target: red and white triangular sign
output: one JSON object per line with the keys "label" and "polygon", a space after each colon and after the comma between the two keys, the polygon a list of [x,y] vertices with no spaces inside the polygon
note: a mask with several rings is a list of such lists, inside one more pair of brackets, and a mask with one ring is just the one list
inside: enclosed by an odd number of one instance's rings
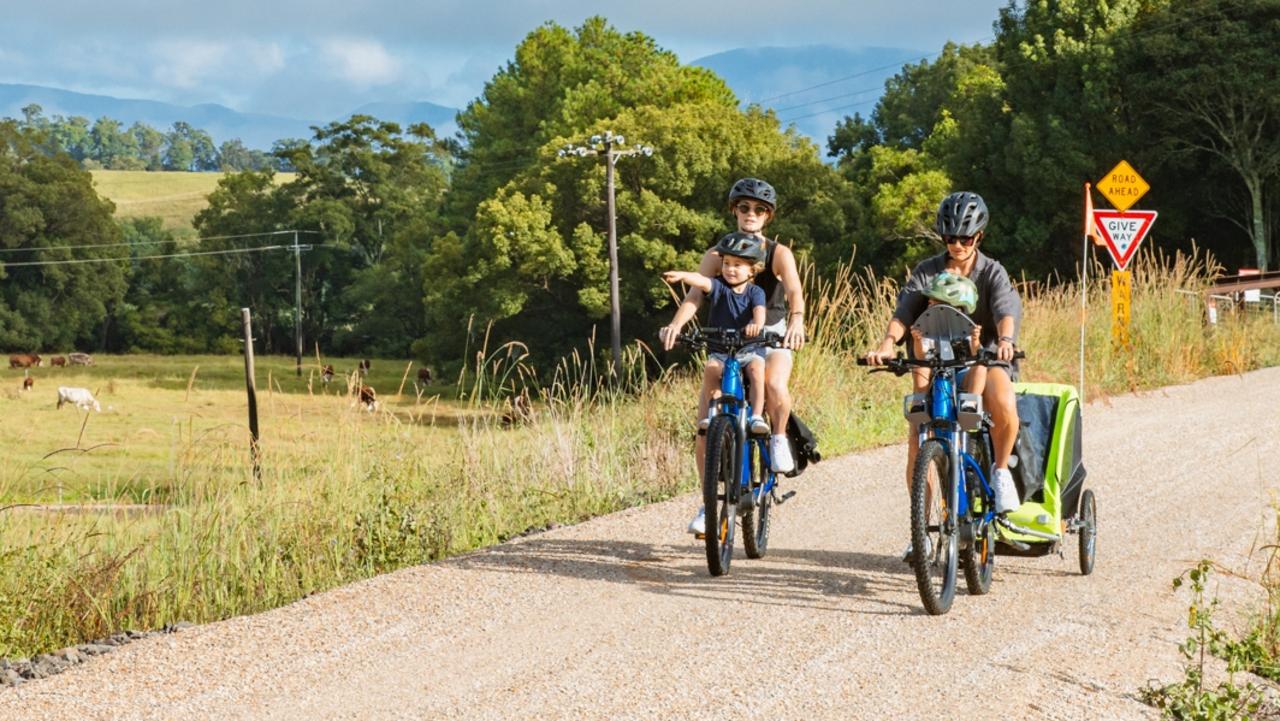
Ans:
{"label": "red and white triangular sign", "polygon": [[1094,210],[1093,215],[1094,223],[1107,246],[1118,270],[1124,270],[1134,255],[1137,248],[1149,231],[1157,216],[1157,211],[1130,210],[1125,212],[1110,210]]}

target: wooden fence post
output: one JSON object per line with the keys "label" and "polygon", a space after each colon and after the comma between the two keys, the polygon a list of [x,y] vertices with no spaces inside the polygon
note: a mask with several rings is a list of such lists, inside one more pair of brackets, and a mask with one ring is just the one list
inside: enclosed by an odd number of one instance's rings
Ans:
{"label": "wooden fence post", "polygon": [[261,475],[258,416],[256,398],[253,341],[250,312],[249,308],[241,308],[244,339],[244,352],[246,385],[248,401],[249,428],[251,436],[251,455],[255,482],[261,482]]}

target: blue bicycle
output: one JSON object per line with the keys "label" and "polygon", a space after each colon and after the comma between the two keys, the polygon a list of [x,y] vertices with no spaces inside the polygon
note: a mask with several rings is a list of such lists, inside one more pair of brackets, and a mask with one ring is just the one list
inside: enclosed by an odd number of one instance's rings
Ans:
{"label": "blue bicycle", "polygon": [[[922,331],[929,347],[924,359],[897,358],[887,361],[881,370],[902,376],[915,367],[932,369],[928,392],[908,395],[904,402],[904,415],[919,431],[919,450],[912,473],[911,494],[911,561],[923,605],[931,615],[945,614],[950,608],[956,591],[958,566],[963,568],[968,592],[979,596],[989,591],[994,565],[998,526],[1022,534],[1049,539],[1054,537],[1014,525],[995,513],[994,492],[989,481],[993,456],[990,416],[983,412],[981,396],[958,391],[966,369],[979,365],[988,366],[1000,363],[988,350],[973,356],[969,353],[969,340],[974,324],[968,317],[949,305],[933,305],[924,311],[913,326]],[[858,359],[858,365],[867,365],[866,359]],[[1025,357],[1019,350],[1014,358]]]}
{"label": "blue bicycle", "polygon": [[713,576],[726,575],[732,562],[736,522],[739,518],[744,531],[743,544],[748,558],[762,558],[767,551],[771,508],[794,495],[794,490],[779,497],[775,492],[777,478],[772,466],[766,437],[750,435],[747,424],[753,411],[746,399],[746,380],[736,356],[740,351],[755,346],[780,347],[782,337],[771,332],[746,339],[737,329],[703,328],[684,332],[678,340],[692,349],[726,354],[719,395],[710,407],[706,434],[706,451],[703,481],[703,494],[707,531],[704,536],[709,573]]}

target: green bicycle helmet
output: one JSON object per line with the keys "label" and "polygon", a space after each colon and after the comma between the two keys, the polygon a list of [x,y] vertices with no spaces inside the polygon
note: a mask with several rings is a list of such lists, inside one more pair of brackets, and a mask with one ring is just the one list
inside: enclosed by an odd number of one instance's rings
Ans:
{"label": "green bicycle helmet", "polygon": [[766,258],[765,244],[760,238],[752,234],[740,232],[732,232],[722,237],[712,251],[722,256],[730,255],[742,258],[754,263],[763,263]]}
{"label": "green bicycle helmet", "polygon": [[964,309],[966,313],[972,314],[976,309],[978,294],[975,283],[966,277],[943,271],[934,277],[928,288],[922,293],[928,298]]}

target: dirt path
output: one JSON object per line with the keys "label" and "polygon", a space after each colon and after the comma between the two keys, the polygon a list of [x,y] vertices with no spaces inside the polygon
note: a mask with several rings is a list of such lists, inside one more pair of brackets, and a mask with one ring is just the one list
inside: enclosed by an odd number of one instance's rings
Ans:
{"label": "dirt path", "polygon": [[[158,719],[414,718],[427,719],[760,719],[957,718],[967,713],[1041,719],[1155,718],[1134,694],[1151,677],[1171,681],[1180,673],[1176,644],[1185,635],[1186,595],[1172,595],[1169,581],[1203,555],[1240,568],[1270,515],[1267,504],[1280,479],[1274,460],[1280,440],[1280,368],[1093,403],[1085,411],[1085,459],[1101,522],[1097,571],[1088,578],[1077,575],[1074,545],[1063,558],[1000,558],[990,596],[959,596],[947,617],[923,616],[909,569],[897,559],[907,537],[901,446],[826,461],[792,483],[800,494],[778,511],[768,558],[752,562],[739,555],[728,577],[708,578],[702,551],[682,530],[697,501],[691,497],[617,514],[430,566],[416,567],[316,596],[282,609],[142,640],[55,677],[0,691],[0,719]],[[1245,601],[1255,593],[1239,581],[1216,588],[1228,601]]]}

